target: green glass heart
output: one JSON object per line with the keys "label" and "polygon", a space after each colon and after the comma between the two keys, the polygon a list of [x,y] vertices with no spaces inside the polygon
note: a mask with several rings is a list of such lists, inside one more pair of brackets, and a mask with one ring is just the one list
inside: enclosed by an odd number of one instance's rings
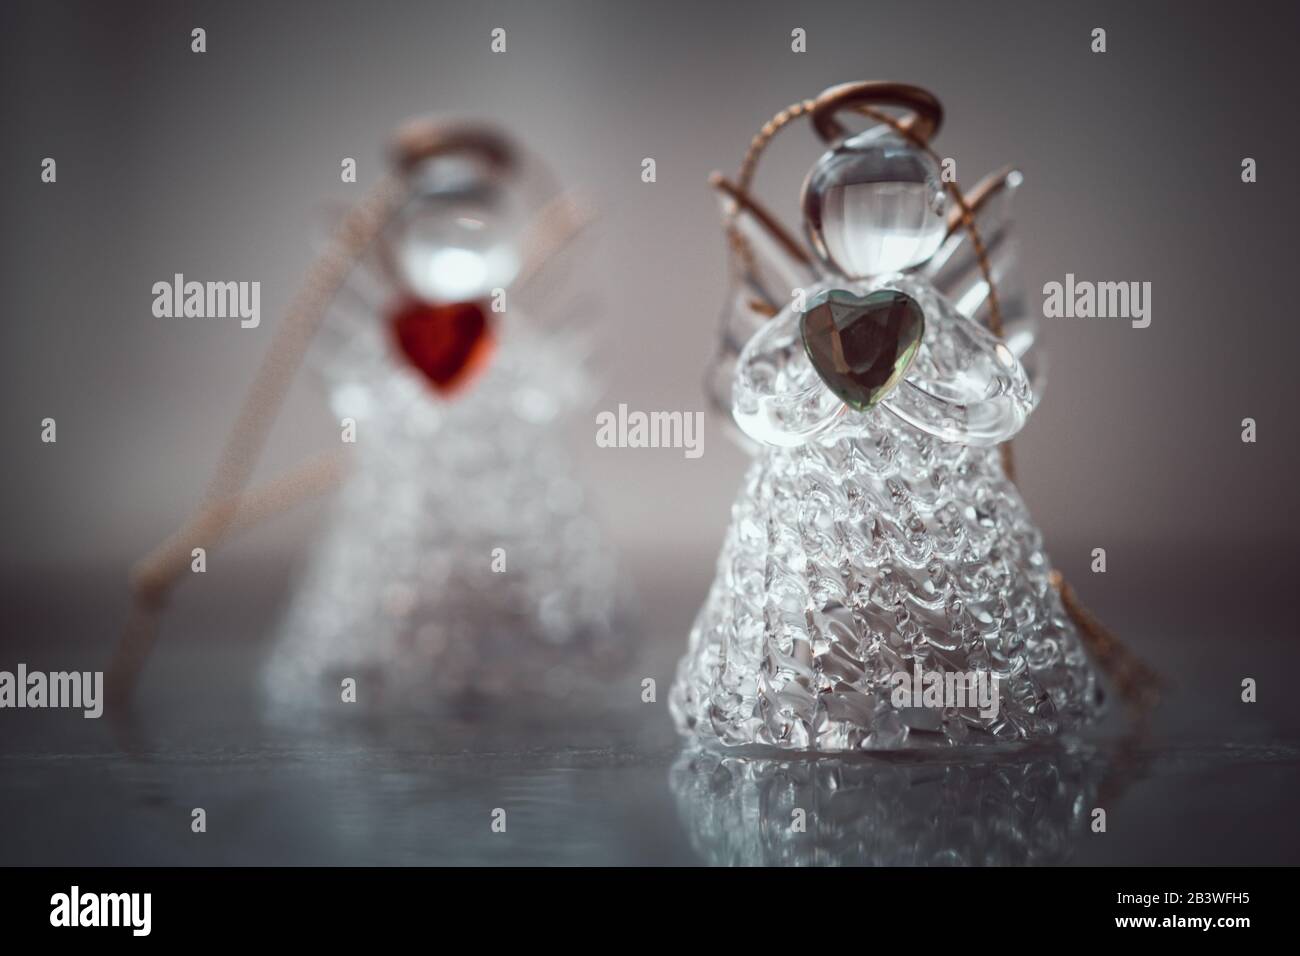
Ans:
{"label": "green glass heart", "polygon": [[906,374],[919,348],[924,330],[924,314],[918,303],[900,290],[876,290],[862,297],[843,290],[829,290],[819,293],[809,301],[800,321],[802,340],[811,363],[833,393],[851,407],[860,411],[870,409],[889,393]]}

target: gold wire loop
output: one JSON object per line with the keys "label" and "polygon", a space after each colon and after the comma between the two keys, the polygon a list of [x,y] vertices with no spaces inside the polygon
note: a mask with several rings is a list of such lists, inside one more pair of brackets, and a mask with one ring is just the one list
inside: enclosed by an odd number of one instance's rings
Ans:
{"label": "gold wire loop", "polygon": [[[751,247],[741,234],[736,223],[743,206],[755,213],[756,219],[784,248],[792,234],[785,229],[752,198],[751,188],[759,159],[769,143],[781,130],[813,108],[813,100],[803,100],[782,110],[765,123],[751,141],[741,164],[734,186],[721,187],[720,182],[726,182],[719,174],[714,174],[712,184],[729,195],[730,199],[726,207],[723,226],[731,249],[742,271],[754,272],[754,257]],[[798,258],[802,261],[812,262],[810,255],[795,242],[800,251]]]}
{"label": "gold wire loop", "polygon": [[737,214],[743,211],[749,214],[777,241],[787,254],[803,265],[811,267],[813,263],[808,253],[798,241],[761,202],[732,183],[719,173],[713,173],[709,179],[709,184],[733,203]]}
{"label": "gold wire loop", "polygon": [[[1015,166],[1007,165],[983,177],[971,190],[965,192],[964,196],[969,212],[973,215],[978,215],[982,208],[1001,194],[1008,186],[1008,178],[1014,173],[1019,174]],[[960,208],[954,207],[949,213],[947,225],[946,236],[950,236],[963,226]]]}

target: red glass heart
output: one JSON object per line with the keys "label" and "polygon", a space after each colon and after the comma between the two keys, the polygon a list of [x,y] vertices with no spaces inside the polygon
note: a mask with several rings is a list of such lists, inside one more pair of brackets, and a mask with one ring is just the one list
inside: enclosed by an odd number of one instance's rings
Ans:
{"label": "red glass heart", "polygon": [[480,304],[472,302],[434,304],[412,300],[401,304],[394,312],[392,320],[395,337],[403,354],[440,392],[449,393],[464,385],[486,364],[495,344],[485,311]]}

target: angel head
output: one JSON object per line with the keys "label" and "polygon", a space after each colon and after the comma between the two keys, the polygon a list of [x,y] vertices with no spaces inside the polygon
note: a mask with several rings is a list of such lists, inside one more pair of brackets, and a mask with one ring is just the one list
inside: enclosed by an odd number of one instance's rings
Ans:
{"label": "angel head", "polygon": [[[341,288],[316,357],[330,382],[335,412],[358,419],[381,417],[420,425],[419,432],[441,427],[449,417],[489,410],[544,421],[576,403],[589,388],[576,357],[586,352],[586,333],[573,322],[579,308],[551,287],[545,297],[532,295],[538,284],[559,282],[555,259],[585,222],[586,212],[570,194],[561,192],[548,169],[494,127],[419,119],[399,128],[391,154],[391,177],[398,194],[386,224]],[[545,300],[545,309],[530,310],[528,304]]]}
{"label": "angel head", "polygon": [[[938,101],[924,90],[899,84],[861,83],[836,87],[781,114],[759,134],[735,184],[716,175],[713,183],[725,196],[729,232],[737,264],[712,391],[715,402],[728,410],[746,437],[765,445],[796,446],[816,436],[837,437],[869,429],[875,415],[886,414],[940,440],[985,446],[1008,440],[1024,425],[1041,389],[1041,370],[1031,353],[1036,324],[1013,289],[1014,252],[1010,224],[1010,200],[1023,178],[1009,167],[988,177],[966,196],[957,189],[952,160],[940,158],[928,144],[943,119]],[[804,113],[828,148],[805,178],[801,203],[806,244],[795,238],[748,192],[759,153],[776,132]],[[849,132],[838,116],[851,109],[873,122],[861,132]],[[898,119],[888,109],[905,110]]]}

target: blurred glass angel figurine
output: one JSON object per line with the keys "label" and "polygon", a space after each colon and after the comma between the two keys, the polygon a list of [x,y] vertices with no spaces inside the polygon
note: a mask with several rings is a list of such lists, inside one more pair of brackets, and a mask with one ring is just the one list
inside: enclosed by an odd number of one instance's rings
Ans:
{"label": "blurred glass angel figurine", "polygon": [[[1034,317],[1009,290],[1014,286],[1010,202],[1022,179],[1017,170],[1003,169],[963,196],[927,143],[941,125],[942,109],[929,92],[901,84],[861,83],[836,87],[780,113],[758,133],[735,184],[718,176],[736,268],[710,389],[714,403],[728,412],[756,454],[735,504],[711,591],[695,622],[670,700],[680,730],[701,742],[821,751],[874,750],[1033,740],[1078,727],[1099,714],[1102,694],[1085,642],[1126,692],[1137,696],[1149,674],[1089,617],[1049,565],[1040,535],[1014,485],[1008,444],[1034,409],[1044,385]],[[809,251],[749,193],[757,158],[775,133],[805,115],[828,148],[804,180],[802,207]],[[872,123],[856,134],[840,123],[850,110]]]}
{"label": "blurred glass angel figurine", "polygon": [[357,468],[340,495],[329,530],[313,552],[267,677],[274,691],[362,676],[380,694],[435,699],[463,692],[565,694],[575,680],[601,672],[617,659],[614,565],[557,438],[558,424],[588,397],[592,386],[581,369],[588,331],[572,323],[573,309],[557,311],[558,297],[529,296],[527,284],[575,212],[568,196],[545,204],[549,183],[543,172],[495,131],[416,124],[399,135],[396,164],[413,191],[350,284],[355,307],[342,303],[321,333],[320,354],[335,414],[358,428]]}
{"label": "blurred glass angel figurine", "polygon": [[[560,425],[594,390],[582,367],[591,339],[578,299],[567,291],[560,253],[587,219],[581,204],[558,188],[549,172],[495,128],[419,120],[398,131],[390,175],[368,200],[349,212],[278,334],[224,454],[208,503],[193,522],[136,568],[136,595],[161,594],[190,542],[209,546],[232,528],[336,478],[344,479],[322,535],[312,548],[264,674],[269,698],[281,705],[338,703],[349,679],[358,704],[431,707],[486,695],[558,699],[585,682],[598,688],[624,659],[627,641],[616,621],[622,606],[612,558],[562,447]],[[292,371],[305,356],[322,372],[341,431],[342,449],[264,490],[242,490]],[[122,673],[132,677],[141,655],[126,653]]]}

